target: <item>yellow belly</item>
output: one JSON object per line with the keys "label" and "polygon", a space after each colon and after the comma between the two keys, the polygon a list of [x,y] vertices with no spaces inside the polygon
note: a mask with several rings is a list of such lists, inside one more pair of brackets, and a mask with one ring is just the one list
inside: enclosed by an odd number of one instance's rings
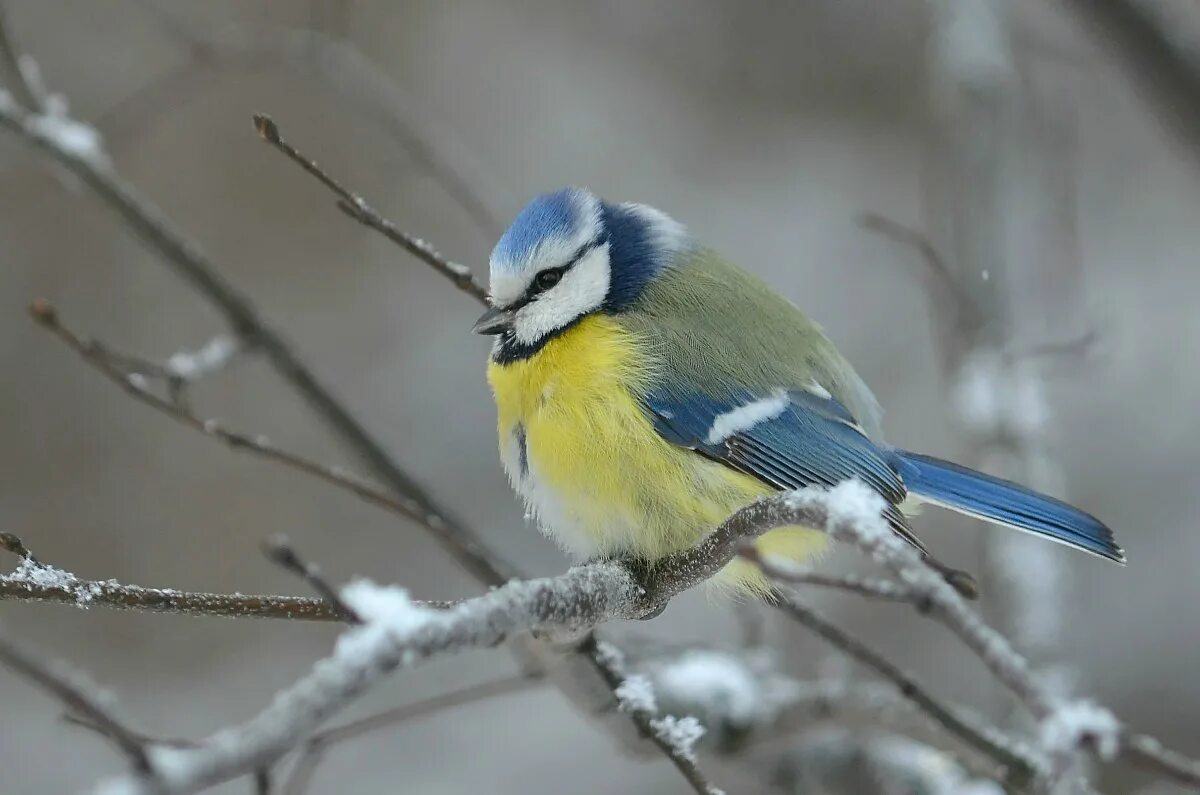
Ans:
{"label": "yellow belly", "polygon": [[[626,555],[652,561],[694,545],[734,511],[772,489],[760,481],[661,439],[637,400],[654,368],[651,347],[632,337],[610,318],[593,314],[547,343],[537,354],[525,360],[488,367],[488,377],[497,402],[501,456],[510,479],[543,530],[577,559]],[[786,528],[765,535],[757,545],[763,554],[803,561],[825,547],[825,534],[813,530]],[[767,586],[755,569],[737,560],[719,575],[719,583],[762,593]]]}

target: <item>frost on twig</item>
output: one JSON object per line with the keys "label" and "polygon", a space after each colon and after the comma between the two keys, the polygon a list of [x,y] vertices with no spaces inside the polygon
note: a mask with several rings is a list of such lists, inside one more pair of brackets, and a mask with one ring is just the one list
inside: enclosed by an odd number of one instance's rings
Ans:
{"label": "frost on twig", "polygon": [[212,616],[248,618],[253,617],[298,620],[337,621],[341,617],[334,606],[320,599],[286,596],[206,593],[124,584],[114,580],[84,580],[71,573],[36,559],[16,535],[0,532],[0,547],[20,556],[20,561],[12,572],[0,575],[0,600],[40,601],[68,605],[83,609],[94,607],[152,612],[162,612]]}
{"label": "frost on twig", "polygon": [[596,641],[594,635],[589,635],[580,648],[581,653],[588,659],[616,698],[618,709],[629,715],[638,731],[667,757],[698,795],[720,795],[721,791],[712,784],[697,765],[695,746],[705,734],[705,729],[694,716],[680,717],[661,713],[649,677],[630,673],[623,652],[611,644]]}
{"label": "frost on twig", "polygon": [[684,760],[695,762],[695,746],[706,731],[695,716],[678,717],[660,711],[652,682],[645,675],[631,674],[626,676],[614,690],[621,711],[641,717],[659,740],[670,745]]}
{"label": "frost on twig", "polygon": [[41,591],[61,593],[78,607],[85,608],[104,593],[105,587],[116,586],[115,581],[101,582],[81,580],[72,573],[39,561],[16,535],[5,532],[0,534],[0,547],[21,557],[17,567],[8,574],[0,574],[0,585],[4,590],[26,588],[32,591]]}
{"label": "frost on twig", "polygon": [[169,357],[164,364],[164,369],[171,375],[183,381],[195,381],[226,366],[242,349],[242,343],[237,338],[227,334],[218,334],[196,350],[181,349]]}

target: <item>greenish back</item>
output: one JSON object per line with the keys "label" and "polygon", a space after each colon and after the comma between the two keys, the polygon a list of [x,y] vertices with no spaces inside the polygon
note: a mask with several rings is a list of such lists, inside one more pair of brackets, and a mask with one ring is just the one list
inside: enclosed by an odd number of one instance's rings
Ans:
{"label": "greenish back", "polygon": [[816,323],[807,318],[797,307],[757,277],[733,265],[709,248],[698,246],[686,252],[646,288],[635,304],[621,316],[621,323],[644,339],[660,371],[654,380],[716,397],[733,394],[744,389],[810,389],[814,380],[856,417],[870,438],[880,441],[880,410],[873,394]]}

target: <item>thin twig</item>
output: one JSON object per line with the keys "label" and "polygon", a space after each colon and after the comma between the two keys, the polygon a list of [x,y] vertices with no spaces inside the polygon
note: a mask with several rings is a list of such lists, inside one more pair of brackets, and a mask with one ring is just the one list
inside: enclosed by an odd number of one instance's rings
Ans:
{"label": "thin twig", "polygon": [[7,18],[7,11],[4,4],[0,2],[0,59],[12,75],[15,93],[19,102],[39,112],[45,112],[48,106],[48,99],[45,89],[40,80],[36,63],[20,51],[11,33]]}
{"label": "thin twig", "polygon": [[57,698],[72,712],[85,718],[95,725],[123,751],[138,771],[149,771],[146,745],[140,736],[129,730],[111,714],[110,710],[88,690],[79,674],[69,670],[55,671],[43,661],[43,656],[13,639],[0,634],[0,662],[36,684]]}
{"label": "thin twig", "polygon": [[968,293],[964,290],[950,267],[937,249],[923,233],[886,217],[873,213],[863,213],[858,221],[864,228],[911,248],[917,252],[931,280],[950,298],[955,309],[956,323],[961,323],[967,328],[973,328],[982,321],[980,310]]}
{"label": "thin twig", "polygon": [[382,728],[392,727],[458,707],[529,689],[542,684],[541,676],[515,675],[506,678],[478,684],[401,706],[315,734],[301,748],[298,759],[282,791],[286,795],[300,795],[307,790],[317,767],[331,748],[336,745]]}
{"label": "thin twig", "polygon": [[17,134],[75,174],[126,222],[129,227],[182,275],[194,289],[223,314],[233,331],[249,345],[259,348],[278,372],[310,406],[391,488],[420,506],[420,513],[432,518],[421,524],[459,564],[481,582],[496,586],[517,575],[516,570],[487,548],[465,527],[455,522],[417,482],[408,476],[342,403],[320,381],[278,332],[259,314],[250,299],[231,284],[196,242],[187,237],[164,213],[122,179],[104,157],[63,146],[62,141],[39,124],[39,116],[10,102],[0,102],[0,126]]}
{"label": "thin twig", "polygon": [[1200,760],[1192,759],[1166,747],[1156,738],[1143,734],[1126,732],[1122,738],[1121,755],[1129,762],[1166,778],[1194,787],[1200,788]]}
{"label": "thin twig", "polygon": [[457,288],[470,295],[482,304],[487,304],[487,290],[474,279],[469,268],[446,258],[427,242],[401,230],[371,207],[362,197],[343,186],[314,161],[282,138],[278,125],[267,114],[257,114],[253,117],[255,127],[260,137],[322,183],[338,197],[337,206],[352,219],[378,232],[449,279]]}
{"label": "thin twig", "polygon": [[[382,129],[387,140],[397,142],[418,169],[438,185],[461,208],[485,238],[494,239],[503,230],[495,214],[453,162],[441,155],[431,136],[414,128],[411,98],[401,91],[393,79],[347,41],[312,29],[297,30],[256,27],[252,32],[239,25],[198,33],[194,20],[180,20],[161,3],[141,2],[144,11],[155,18],[160,29],[190,55],[191,60],[134,91],[98,120],[102,127],[108,116],[123,123],[125,129],[140,128],[149,110],[168,101],[178,102],[190,87],[188,79],[195,75],[286,68],[305,82],[323,86],[339,102]],[[113,139],[120,139],[119,130],[114,130]]]}
{"label": "thin twig", "polygon": [[293,596],[230,594],[184,591],[169,588],[161,589],[121,583],[111,579],[102,581],[81,579],[60,569],[41,564],[31,567],[27,565],[8,575],[0,575],[0,601],[6,600],[55,603],[85,609],[100,607],[111,609],[235,618],[261,618],[331,622],[341,621],[341,616],[334,606],[320,599]]}
{"label": "thin twig", "polygon": [[854,575],[839,575],[829,574],[812,569],[792,566],[782,566],[763,556],[752,546],[747,546],[739,552],[739,556],[757,565],[767,577],[777,583],[785,583],[789,585],[812,585],[856,594],[871,599],[904,603],[913,601],[917,595],[908,588],[889,580],[864,578]]}
{"label": "thin twig", "polygon": [[262,457],[344,489],[373,504],[426,526],[439,527],[440,518],[436,515],[426,513],[423,504],[414,499],[393,496],[391,492],[336,466],[326,465],[279,447],[261,434],[250,435],[229,429],[216,420],[198,417],[175,400],[165,399],[149,389],[141,375],[144,371],[156,375],[163,369],[161,365],[112,350],[99,342],[74,332],[63,323],[56,309],[45,300],[37,300],[29,307],[32,318],[81,356],[83,360],[134,399],[185,426],[228,445],[231,449]]}
{"label": "thin twig", "polygon": [[20,537],[10,532],[0,532],[0,547],[21,558],[28,563],[36,567],[41,567],[45,565],[39,560],[33,554],[26,546]]}
{"label": "thin twig", "polygon": [[[195,741],[179,738],[153,736],[127,728],[128,735],[145,746],[156,745],[180,748],[196,747]],[[90,731],[111,742],[113,739],[101,725],[86,717],[70,712],[65,712],[62,717],[65,723]]]}
{"label": "thin twig", "polygon": [[1008,783],[1022,787],[1037,778],[1043,763],[999,732],[967,720],[956,710],[943,704],[910,676],[880,653],[860,641],[810,608],[786,596],[777,602],[778,607],[790,617],[820,636],[838,649],[894,684],[902,695],[949,733],[1006,767]]}
{"label": "thin twig", "polygon": [[307,561],[302,558],[284,534],[274,534],[263,545],[263,551],[271,561],[304,580],[324,601],[335,607],[341,620],[353,624],[362,623],[361,618],[341,598],[337,590],[325,580],[316,564]]}
{"label": "thin twig", "polygon": [[[335,603],[322,599],[297,596],[183,591],[170,588],[161,589],[121,583],[113,579],[103,580],[82,579],[70,572],[43,562],[33,556],[20,538],[13,533],[0,533],[0,547],[22,557],[22,564],[12,573],[0,575],[0,600],[56,603],[84,609],[99,607],[110,609],[234,618],[256,618],[327,622],[349,622],[348,618]],[[425,601],[418,604],[433,609],[448,609],[457,603],[442,601]]]}

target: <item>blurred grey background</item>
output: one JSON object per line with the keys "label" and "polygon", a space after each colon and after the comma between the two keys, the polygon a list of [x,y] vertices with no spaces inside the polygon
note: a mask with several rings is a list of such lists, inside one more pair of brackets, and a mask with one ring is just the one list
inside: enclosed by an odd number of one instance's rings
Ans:
{"label": "blurred grey background", "polygon": [[[930,328],[930,310],[913,252],[861,229],[856,218],[866,210],[936,233],[942,208],[929,196],[938,150],[930,145],[929,6],[920,0],[741,3],[706,0],[241,3],[237,1],[10,0],[10,30],[79,117],[98,127],[119,170],[188,230],[408,468],[509,558],[540,574],[562,570],[562,555],[526,523],[496,460],[492,406],[482,374],[488,342],[468,333],[478,306],[385,240],[341,216],[323,189],[257,140],[249,116],[269,111],[289,136],[396,222],[482,274],[496,233],[534,193],[571,183],[664,208],[725,254],[765,277],[823,324],[879,396],[893,442],[948,457],[966,455]],[[1053,431],[1045,442],[1070,498],[1116,527],[1131,560],[1125,569],[1055,548],[1048,552],[1068,579],[1051,610],[1064,615],[1053,658],[1073,666],[1077,687],[1184,750],[1200,754],[1200,533],[1196,533],[1200,326],[1200,158],[1166,130],[1105,49],[1057,3],[1015,2],[1014,40],[1021,80],[1058,130],[1042,167],[1062,176],[1070,232],[1061,259],[1014,264],[1023,345],[1049,344],[1095,328],[1088,355],[1046,359],[1042,366]],[[158,358],[209,339],[222,322],[93,196],[8,133],[0,139],[0,528],[19,533],[39,556],[81,576],[195,590],[303,592],[258,553],[262,538],[282,530],[339,581],[357,574],[405,585],[422,598],[458,598],[479,590],[413,526],[300,475],[236,454],[129,401],[28,320],[24,306],[38,295],[52,300],[68,323],[123,349]],[[335,630],[327,626],[116,613],[1,602],[4,625],[88,671],[118,695],[123,715],[148,733],[192,737],[251,715],[329,649]],[[333,752],[318,773],[315,792],[684,792],[665,762],[629,760],[551,687],[382,732]],[[102,740],[62,723],[57,703],[0,669],[0,792],[71,792],[123,766]],[[197,411],[330,462],[362,470],[262,362],[249,357],[192,390]],[[813,594],[942,693],[987,708],[1002,702],[980,689],[978,664],[908,610]],[[510,671],[510,658],[501,650],[471,654],[396,676],[357,706],[362,713]],[[733,642],[738,632],[732,607],[694,595],[636,631],[673,639]],[[980,528],[930,511],[920,529],[942,557],[969,569],[980,564]],[[795,673],[812,674],[829,651],[797,628],[772,626]],[[454,171],[480,208],[467,207],[416,141]],[[1104,791],[1135,792],[1146,780],[1116,772]]]}

